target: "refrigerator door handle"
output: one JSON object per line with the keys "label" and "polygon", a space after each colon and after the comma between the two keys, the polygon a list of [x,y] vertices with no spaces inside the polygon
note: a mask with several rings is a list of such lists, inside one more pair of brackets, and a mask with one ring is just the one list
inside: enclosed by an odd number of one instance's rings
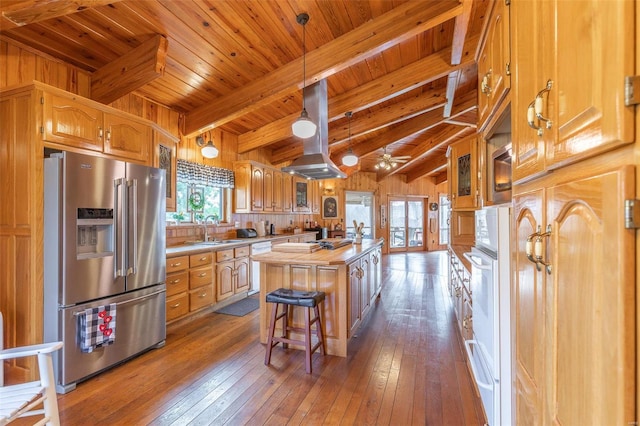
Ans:
{"label": "refrigerator door handle", "polygon": [[137,266],[138,240],[137,242],[138,234],[137,224],[138,206],[138,183],[137,179],[132,179],[127,181],[128,190],[129,192],[131,203],[127,211],[127,241],[131,241],[132,245],[132,250],[128,252],[127,273],[127,275],[132,274],[136,274],[138,270]]}
{"label": "refrigerator door handle", "polygon": [[126,217],[124,214],[126,207],[126,181],[124,178],[114,179],[114,236],[115,246],[114,277],[125,277],[126,261],[125,257],[126,249],[126,240],[124,232],[126,223]]}

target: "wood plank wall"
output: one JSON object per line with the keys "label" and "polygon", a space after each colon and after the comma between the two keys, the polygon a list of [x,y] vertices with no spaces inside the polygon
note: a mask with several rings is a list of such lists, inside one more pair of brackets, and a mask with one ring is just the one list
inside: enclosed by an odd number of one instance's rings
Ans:
{"label": "wood plank wall", "polygon": [[[85,71],[30,49],[0,40],[0,89],[22,84],[26,84],[36,80],[87,98],[91,98],[91,73]],[[156,123],[161,127],[178,137],[181,118],[179,113],[142,97],[132,94],[120,98],[109,105],[115,108],[149,120]]]}

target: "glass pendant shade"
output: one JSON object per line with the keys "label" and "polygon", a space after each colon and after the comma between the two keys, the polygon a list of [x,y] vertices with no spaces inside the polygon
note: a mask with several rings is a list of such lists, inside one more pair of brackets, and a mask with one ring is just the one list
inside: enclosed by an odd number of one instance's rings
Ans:
{"label": "glass pendant shade", "polygon": [[349,111],[344,114],[349,120],[348,139],[349,137],[349,147],[347,152],[342,158],[342,164],[349,167],[354,166],[358,163],[358,158],[353,152],[351,146],[351,121],[352,113],[353,112]]}
{"label": "glass pendant shade", "polygon": [[316,132],[317,126],[313,121],[309,119],[306,109],[303,109],[300,116],[297,120],[292,123],[292,131],[294,135],[300,138],[305,139],[314,136]]}
{"label": "glass pendant shade", "polygon": [[215,146],[211,140],[206,144],[206,145],[202,147],[201,152],[204,158],[215,158],[219,155],[219,151]]}
{"label": "glass pendant shade", "polygon": [[343,165],[351,167],[352,166],[356,165],[358,162],[358,157],[353,153],[351,149],[350,148],[346,155],[342,156],[342,161]]}
{"label": "glass pendant shade", "polygon": [[300,116],[292,124],[292,133],[297,137],[304,139],[310,138],[316,134],[317,126],[309,117],[305,107],[305,95],[306,73],[306,44],[305,40],[306,30],[305,26],[309,19],[309,15],[306,13],[297,14],[296,20],[303,28],[303,81],[302,94],[303,108]]}

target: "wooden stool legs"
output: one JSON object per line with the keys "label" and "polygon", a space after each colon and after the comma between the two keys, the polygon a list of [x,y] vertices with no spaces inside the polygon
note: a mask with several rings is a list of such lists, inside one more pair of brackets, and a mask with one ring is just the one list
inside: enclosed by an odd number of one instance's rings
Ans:
{"label": "wooden stool legs", "polygon": [[[303,307],[305,310],[305,324],[304,328],[289,326],[288,317],[289,305],[284,303],[275,303],[272,311],[265,356],[265,366],[270,364],[272,348],[281,342],[284,348],[288,348],[288,344],[295,344],[302,345],[305,349],[305,367],[308,374],[312,374],[312,354],[319,348],[322,355],[325,355],[325,347],[319,308],[317,304],[313,307],[315,318],[310,318],[311,307]],[[290,331],[297,332],[304,332],[305,341],[292,339],[288,337]],[[279,319],[283,319],[281,336],[274,336],[276,323]],[[315,333],[318,341],[312,346],[312,332],[311,328],[315,324]],[[283,305],[283,312],[278,314],[279,305]]]}

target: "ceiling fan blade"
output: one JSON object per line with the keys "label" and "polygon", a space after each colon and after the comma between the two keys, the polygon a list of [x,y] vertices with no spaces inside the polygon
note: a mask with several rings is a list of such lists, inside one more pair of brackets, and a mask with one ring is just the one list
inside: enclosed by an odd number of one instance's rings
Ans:
{"label": "ceiling fan blade", "polygon": [[412,157],[408,155],[403,155],[405,156],[395,156],[391,158],[398,160],[409,159]]}

